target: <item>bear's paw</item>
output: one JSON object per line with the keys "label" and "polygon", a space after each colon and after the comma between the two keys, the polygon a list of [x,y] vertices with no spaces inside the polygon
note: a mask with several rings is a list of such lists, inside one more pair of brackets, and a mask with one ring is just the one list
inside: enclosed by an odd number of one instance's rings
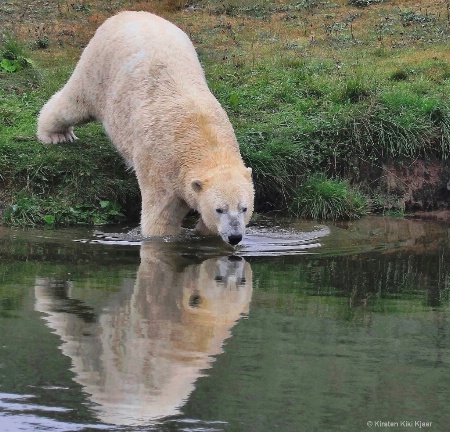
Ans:
{"label": "bear's paw", "polygon": [[72,142],[78,139],[73,132],[72,127],[66,131],[54,132],[43,132],[38,135],[38,139],[42,142],[46,144],[58,144],[63,143]]}

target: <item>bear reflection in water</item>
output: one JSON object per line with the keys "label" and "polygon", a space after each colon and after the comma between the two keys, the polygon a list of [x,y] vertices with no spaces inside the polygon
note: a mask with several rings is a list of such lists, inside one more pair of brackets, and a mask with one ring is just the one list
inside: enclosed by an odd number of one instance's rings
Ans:
{"label": "bear reflection in water", "polygon": [[135,280],[125,280],[116,292],[105,294],[105,299],[98,308],[98,291],[95,299],[92,288],[78,289],[75,283],[42,278],[36,280],[36,310],[43,312],[46,323],[62,340],[61,351],[71,359],[74,378],[81,385],[95,404],[98,418],[103,422],[120,425],[143,425],[164,417],[178,414],[195,386],[195,382],[213,362],[212,356],[221,353],[224,340],[230,337],[232,328],[243,314],[248,313],[252,292],[252,274],[250,266],[244,259],[236,257],[223,257],[200,260],[195,260],[161,250],[161,245],[148,242],[141,246],[141,263]]}

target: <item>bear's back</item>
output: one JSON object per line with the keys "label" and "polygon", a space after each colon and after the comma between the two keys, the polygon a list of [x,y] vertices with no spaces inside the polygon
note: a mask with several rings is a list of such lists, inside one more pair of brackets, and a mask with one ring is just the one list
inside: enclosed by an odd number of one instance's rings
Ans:
{"label": "bear's back", "polygon": [[99,28],[84,53],[84,57],[90,57],[88,61],[90,65],[97,63],[104,68],[111,70],[113,76],[119,76],[125,74],[121,81],[131,78],[130,73],[139,78],[146,74],[154,75],[157,70],[164,70],[173,82],[187,82],[194,81],[201,85],[205,84],[204,74],[193,45],[188,36],[179,28],[165,19],[147,12],[131,12],[127,11],[118,14],[105,21]]}

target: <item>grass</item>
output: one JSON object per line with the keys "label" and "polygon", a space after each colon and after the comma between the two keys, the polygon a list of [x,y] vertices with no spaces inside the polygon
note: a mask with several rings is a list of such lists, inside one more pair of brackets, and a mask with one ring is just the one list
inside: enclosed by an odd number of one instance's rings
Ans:
{"label": "grass", "polygon": [[333,64],[322,62],[305,62],[299,59],[294,67],[294,59],[290,59],[289,68],[285,59],[251,66],[229,63],[214,66],[213,76],[227,76],[226,82],[214,81],[210,85],[230,114],[237,131],[244,157],[249,165],[253,167],[257,186],[257,200],[267,209],[267,201],[275,208],[289,208],[293,193],[316,171],[332,176],[349,177],[364,180],[365,173],[360,170],[361,164],[377,167],[390,158],[436,157],[446,159],[449,153],[449,126],[450,112],[445,98],[450,86],[445,81],[436,86],[426,78],[426,69],[407,82],[391,79],[389,75],[378,73],[363,73],[368,65],[356,66],[349,72],[343,67],[336,71]]}
{"label": "grass", "polygon": [[21,44],[11,37],[8,37],[3,44],[2,49],[0,53],[0,70],[11,73],[19,71],[23,69],[31,68],[32,64],[31,60],[25,56],[25,51]]}
{"label": "grass", "polygon": [[359,218],[367,213],[368,203],[365,197],[356,190],[350,187],[347,181],[336,179],[329,179],[322,173],[315,173],[302,183],[299,189],[295,191],[291,206],[292,211],[298,216],[309,219],[320,220],[333,219],[331,220],[354,219]]}
{"label": "grass", "polygon": [[[211,89],[227,111],[236,131],[245,162],[253,168],[256,191],[256,207],[258,211],[274,210],[306,215],[303,197],[317,178],[353,191],[353,183],[360,185],[368,201],[381,197],[373,176],[387,161],[394,159],[409,164],[417,158],[433,158],[447,164],[450,151],[450,66],[448,18],[446,5],[427,1],[418,9],[407,2],[330,2],[302,1],[271,2],[265,1],[189,1],[190,10],[180,1],[96,1],[72,3],[61,1],[56,5],[33,0],[27,10],[28,18],[14,29],[15,38],[3,38],[0,58],[13,57],[24,65],[13,71],[0,66],[0,198],[9,204],[5,213],[7,223],[40,223],[59,224],[110,221],[139,214],[139,192],[133,174],[129,172],[98,125],[89,125],[76,129],[80,140],[73,145],[48,147],[38,144],[34,138],[36,117],[42,104],[65,82],[82,48],[103,19],[121,9],[140,9],[156,11],[182,27],[195,43]],[[0,24],[9,31],[6,8],[0,5]],[[8,5],[11,14],[23,13],[18,2]],[[336,218],[333,212],[327,216],[321,209],[319,218]],[[44,13],[49,25],[41,26]],[[353,213],[337,210],[346,217]]]}

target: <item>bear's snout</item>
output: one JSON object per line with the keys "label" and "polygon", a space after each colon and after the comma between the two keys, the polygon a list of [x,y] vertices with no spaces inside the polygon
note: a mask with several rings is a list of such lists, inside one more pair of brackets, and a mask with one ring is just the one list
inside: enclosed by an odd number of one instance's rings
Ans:
{"label": "bear's snout", "polygon": [[228,242],[232,245],[234,246],[238,244],[242,239],[242,235],[238,234],[239,235],[232,235],[228,236]]}

